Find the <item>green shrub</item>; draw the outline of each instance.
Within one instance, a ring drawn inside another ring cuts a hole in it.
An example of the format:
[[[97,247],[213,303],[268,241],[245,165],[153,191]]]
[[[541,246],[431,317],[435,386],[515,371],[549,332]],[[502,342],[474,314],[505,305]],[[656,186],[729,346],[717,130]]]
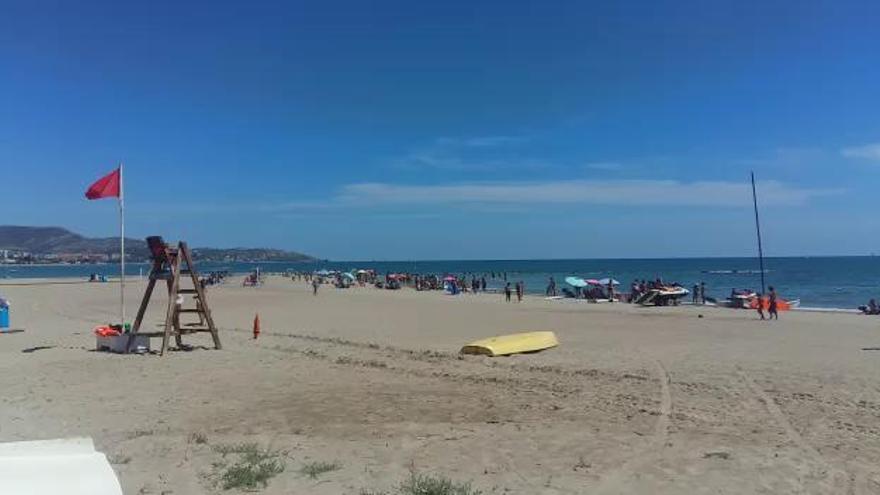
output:
[[[472,488],[470,483],[459,483],[440,476],[435,476],[412,474],[410,478],[400,486],[400,492],[404,495],[481,495],[481,492]]]
[[[335,462],[331,463],[325,462],[310,462],[303,466],[300,471],[303,474],[308,476],[313,479],[317,479],[320,475],[337,470],[341,468],[341,464]]]

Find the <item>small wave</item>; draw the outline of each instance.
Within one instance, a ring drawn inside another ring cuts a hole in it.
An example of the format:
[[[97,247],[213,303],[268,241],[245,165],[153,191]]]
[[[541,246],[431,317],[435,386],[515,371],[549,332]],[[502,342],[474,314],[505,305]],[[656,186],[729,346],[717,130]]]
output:
[[[792,309],[792,311],[813,312],[843,313],[861,314],[861,311],[857,309],[839,308],[812,307],[811,307],[797,307]]]
[[[702,270],[701,273],[712,274],[744,274],[748,275],[753,274],[760,274],[763,270],[741,270],[734,269],[730,270]],[[769,273],[771,270],[765,269],[763,273]]]

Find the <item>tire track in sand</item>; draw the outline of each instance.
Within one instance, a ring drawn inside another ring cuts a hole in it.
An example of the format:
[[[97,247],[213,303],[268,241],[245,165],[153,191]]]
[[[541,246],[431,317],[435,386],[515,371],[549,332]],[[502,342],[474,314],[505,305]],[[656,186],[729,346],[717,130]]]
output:
[[[778,405],[754,380],[745,370],[737,366],[736,371],[749,390],[764,404],[766,410],[776,424],[785,432],[788,437],[798,448],[809,456],[815,462],[825,467],[831,478],[845,478],[846,493],[852,495],[860,495],[865,492],[863,488],[865,484],[861,481],[862,476],[849,473],[845,470],[833,466],[822,456],[820,452],[805,440],[797,431],[788,420],[785,414]]]
[[[363,349],[380,354],[383,359],[381,368],[387,371],[408,373],[414,376],[471,381],[477,376],[467,372],[462,374],[447,372],[440,374],[429,369],[413,368],[408,365],[398,366],[398,360],[402,358],[406,361],[425,361],[430,364],[438,360],[455,359],[458,365],[465,365],[482,369],[495,369],[496,363],[489,366],[484,362],[461,360],[457,355],[441,352],[430,352],[352,341],[331,337],[271,332],[263,332],[261,336],[306,340],[332,348],[338,347]],[[629,458],[621,461],[619,467],[608,469],[609,475],[601,475],[597,483],[611,493],[619,493],[620,486],[646,466],[656,462],[661,456],[661,450],[667,445],[671,414],[673,407],[670,376],[661,362],[652,359],[655,368],[654,379],[660,384],[659,407],[653,414],[658,416],[651,434],[643,444],[635,448]],[[509,365],[498,366],[499,371],[517,371],[527,373],[563,375],[579,381],[582,376],[606,378],[615,380],[628,379],[637,379],[641,382],[649,379],[650,374],[633,376],[627,372],[621,375],[604,373],[593,369],[583,369],[565,370],[548,367]],[[528,481],[520,472],[512,456],[507,453],[501,453],[501,458],[507,463],[508,471],[512,473],[528,487],[535,489],[535,493],[560,489],[551,485],[552,478],[546,481]],[[293,352],[339,364],[339,360],[334,361],[332,356],[320,352],[310,353],[310,349],[282,348],[277,345],[273,347],[261,346],[265,349],[284,352]],[[493,383],[523,384],[528,383],[521,378],[493,379]],[[358,366],[372,366],[373,360],[363,360],[359,358],[343,363]],[[245,329],[231,328],[226,330],[238,333],[251,333]]]
[[[662,452],[668,442],[671,417],[673,406],[671,391],[671,377],[660,360],[653,360],[660,383],[660,402],[659,415],[655,424],[653,437],[620,466],[602,478],[599,485],[590,492],[595,494],[618,493],[625,490],[623,484],[635,474],[642,471],[644,467],[655,462],[662,456]]]
[[[671,380],[669,373],[660,361],[656,359],[655,364],[661,384],[661,394],[660,415],[655,425],[655,437],[658,438],[662,437],[662,443],[665,444],[669,434],[669,429],[672,411]]]

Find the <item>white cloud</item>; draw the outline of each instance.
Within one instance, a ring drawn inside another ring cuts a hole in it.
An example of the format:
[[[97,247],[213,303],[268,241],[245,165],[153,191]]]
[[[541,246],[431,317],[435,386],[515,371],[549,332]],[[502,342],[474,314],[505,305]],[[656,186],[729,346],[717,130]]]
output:
[[[494,136],[482,136],[467,138],[440,138],[436,139],[435,144],[439,146],[452,147],[462,147],[481,148],[507,146],[519,144],[529,141],[525,136],[501,135],[496,135]]]
[[[461,142],[466,146],[475,147],[488,147],[520,144],[526,141],[526,138],[518,136],[485,136],[483,137],[478,137],[466,139]]]
[[[509,169],[535,169],[546,168],[547,164],[539,160],[525,159],[518,156],[511,156],[511,147],[528,141],[529,137],[506,135],[462,138],[439,137],[429,144],[415,149],[406,155],[391,162],[392,166],[402,169],[428,169],[481,172]]]
[[[595,205],[625,207],[714,207],[751,208],[751,186],[747,183],[718,181],[685,182],[670,180],[560,180],[524,182],[481,182],[416,185],[385,183],[358,183],[343,185],[336,192],[328,191],[324,198],[285,201],[261,200],[257,198],[248,202],[173,204],[174,211],[182,210],[192,214],[236,213],[254,211],[267,214],[293,215],[302,214],[337,214],[355,211],[369,211],[371,215],[397,215],[411,217],[437,214],[429,207],[463,207],[472,211],[489,212],[518,211],[538,205]],[[797,206],[806,204],[814,199],[843,193],[843,189],[822,189],[802,188],[770,180],[758,182],[759,201],[761,206]],[[166,205],[144,205],[142,209],[161,210],[173,207]]]
[[[616,162],[592,162],[587,164],[583,166],[588,169],[602,171],[615,171],[619,170],[623,168],[621,164]]]
[[[854,147],[848,147],[841,150],[841,153],[844,157],[862,159],[874,161],[880,161],[880,143],[873,143]]]
[[[488,158],[476,159],[463,159],[457,156],[436,154],[432,152],[415,153],[395,162],[396,168],[407,169],[431,169],[453,171],[487,172],[512,169],[521,170],[537,170],[547,168],[548,164],[532,160],[505,160]]]
[[[673,206],[728,207],[749,207],[751,203],[751,189],[749,183],[715,181],[685,182],[666,180],[633,180],[615,181],[563,180],[532,182],[483,182],[431,185],[410,185],[386,183],[358,183],[343,186],[339,193],[324,203],[316,204],[295,203],[275,206],[283,210],[306,208],[318,209],[360,207],[443,206],[463,205],[468,206],[497,207],[544,204],[549,205]],[[761,205],[802,205],[817,197],[838,194],[841,190],[829,189],[807,189],[790,186],[776,181],[763,181],[758,185]]]
[[[465,161],[458,157],[452,156],[439,156],[430,152],[415,153],[395,163],[401,168],[427,168],[440,170],[463,171],[480,171],[493,170],[499,168],[499,163],[491,160],[473,161]]]

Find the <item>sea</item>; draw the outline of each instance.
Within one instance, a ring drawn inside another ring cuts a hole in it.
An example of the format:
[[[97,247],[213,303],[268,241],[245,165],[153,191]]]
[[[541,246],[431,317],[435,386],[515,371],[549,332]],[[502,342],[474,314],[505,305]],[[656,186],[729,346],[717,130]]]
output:
[[[258,268],[266,273],[305,272],[324,269],[347,271],[359,269],[373,269],[381,273],[402,272],[445,275],[486,276],[489,288],[500,289],[506,282],[524,282],[528,294],[543,294],[551,276],[560,288],[565,286],[564,279],[569,276],[599,279],[607,277],[620,281],[622,291],[628,291],[633,280],[653,280],[660,278],[666,282],[677,282],[690,289],[696,284],[706,283],[706,296],[724,300],[733,289],[761,290],[761,273],[758,260],[751,258],[674,258],[670,259],[602,259],[381,261],[324,261],[301,263],[268,262],[202,263],[198,265],[199,272],[226,271],[236,274],[251,272]],[[865,256],[861,257],[774,257],[764,259],[764,277],[766,286],[773,286],[784,299],[800,299],[802,307],[845,309],[853,309],[873,298],[880,298],[880,257]],[[114,277],[119,275],[119,266],[111,264],[88,264],[84,265],[0,265],[0,296],[4,285],[20,278],[86,278],[93,273]],[[126,276],[134,277],[148,273],[149,265],[145,263],[128,263],[126,267]]]

